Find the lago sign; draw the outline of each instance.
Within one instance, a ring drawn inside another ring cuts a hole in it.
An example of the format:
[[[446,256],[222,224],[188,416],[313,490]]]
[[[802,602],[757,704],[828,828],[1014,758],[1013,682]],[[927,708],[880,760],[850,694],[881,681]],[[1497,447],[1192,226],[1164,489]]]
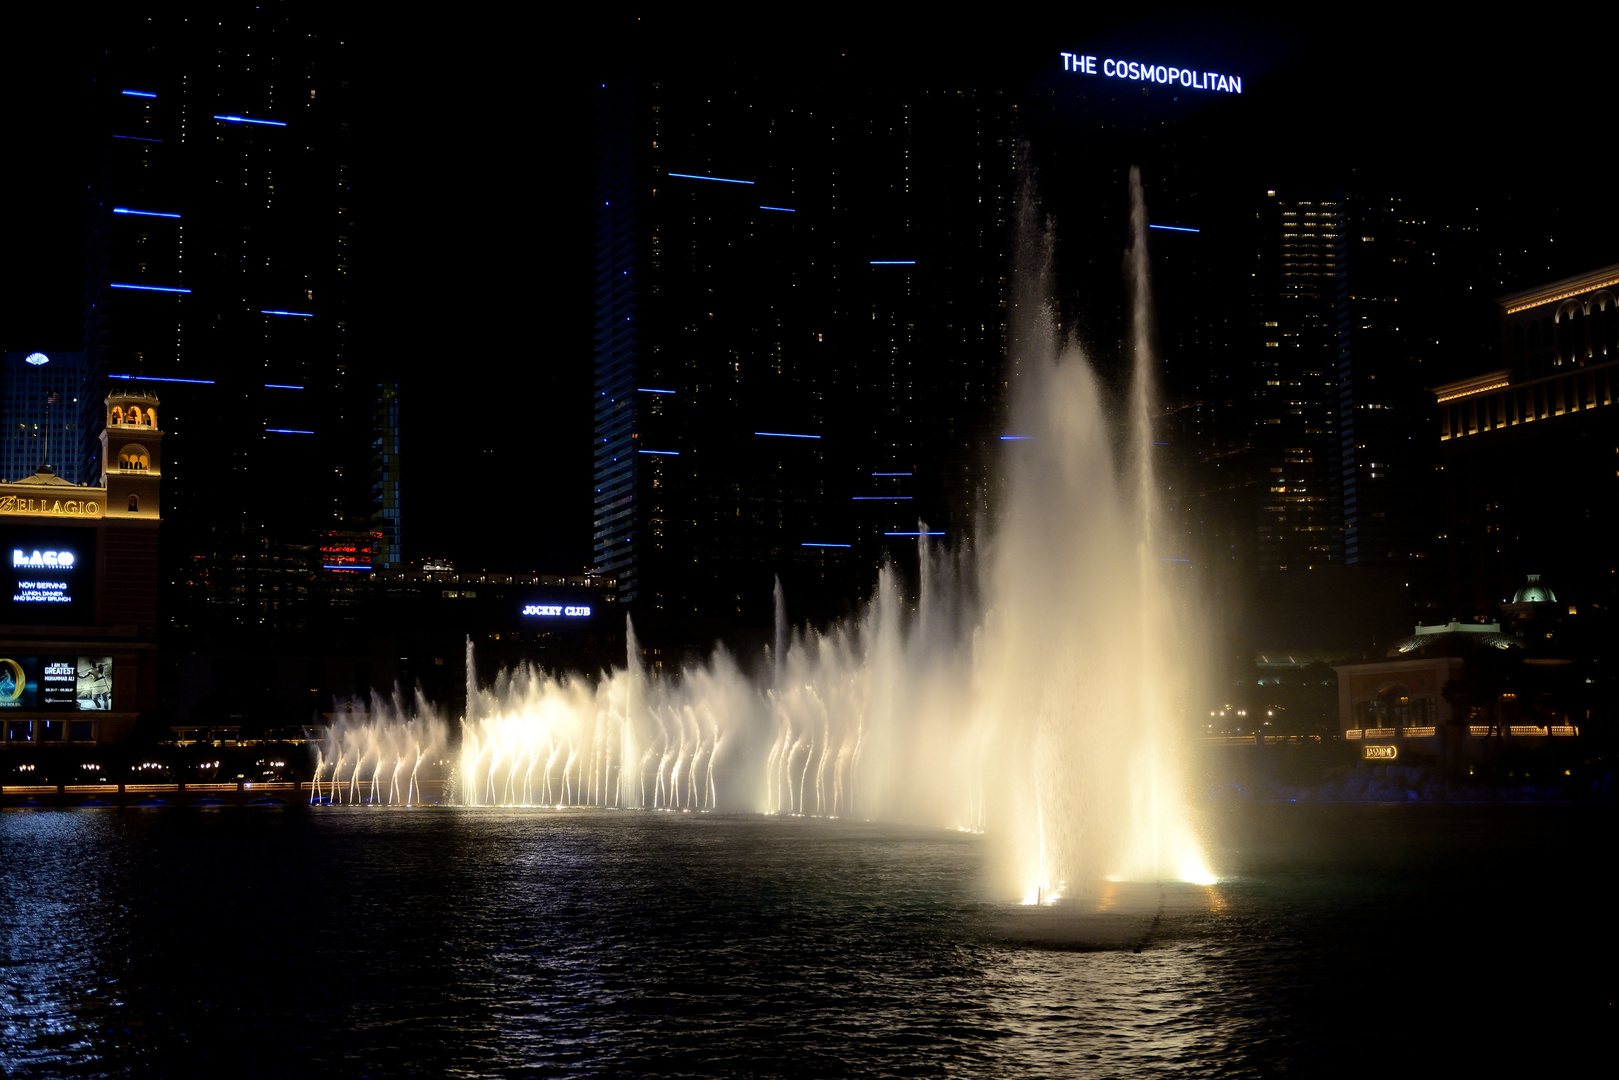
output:
[[[1199,71],[1175,66],[1062,52],[1063,70],[1071,74],[1147,82],[1209,91],[1242,94],[1242,77],[1209,71]]]

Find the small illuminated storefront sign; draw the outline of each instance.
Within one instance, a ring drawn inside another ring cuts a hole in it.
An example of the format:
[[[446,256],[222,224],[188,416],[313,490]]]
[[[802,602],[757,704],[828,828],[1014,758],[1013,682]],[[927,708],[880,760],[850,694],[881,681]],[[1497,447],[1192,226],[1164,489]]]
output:
[[[1392,745],[1365,745],[1363,749],[1364,760],[1394,760],[1397,756],[1397,748]]]
[[[0,656],[0,710],[33,710],[86,712],[109,711],[112,706],[113,666],[111,656]]]
[[[529,604],[524,606],[521,613],[525,616],[554,617],[590,617],[592,609],[588,606],[570,605]]]

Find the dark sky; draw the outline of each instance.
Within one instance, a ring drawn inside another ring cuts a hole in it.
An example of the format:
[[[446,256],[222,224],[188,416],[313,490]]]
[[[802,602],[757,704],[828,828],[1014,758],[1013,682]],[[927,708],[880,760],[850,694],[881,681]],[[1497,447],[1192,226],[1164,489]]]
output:
[[[1241,171],[1259,157],[1307,182],[1340,184],[1357,175],[1453,206],[1513,216],[1509,229],[1534,234],[1549,277],[1619,260],[1618,220],[1606,207],[1612,121],[1604,116],[1607,26],[1564,26],[1555,45],[1525,24],[1368,14],[1336,20],[1170,13],[1147,19],[1070,14],[1009,29],[975,25],[900,32],[777,27],[756,19],[740,28],[679,21],[552,24],[544,16],[359,24],[349,30],[361,48],[360,187],[372,190],[360,214],[366,235],[353,265],[367,274],[356,318],[357,346],[385,350],[407,375],[406,461],[411,478],[407,541],[412,556],[444,551],[464,564],[569,571],[590,559],[590,455],[592,94],[603,59],[646,55],[670,67],[741,58],[780,71],[783,78],[834,50],[864,56],[873,80],[1021,80],[1054,68],[1059,50],[1139,56],[1245,74],[1245,127],[1209,158],[1208,169]],[[6,15],[0,34],[5,140],[0,343],[6,350],[79,347],[87,188],[95,157],[84,136],[97,57],[107,44],[81,12],[59,5],[57,12]],[[505,515],[515,500],[533,509]]]

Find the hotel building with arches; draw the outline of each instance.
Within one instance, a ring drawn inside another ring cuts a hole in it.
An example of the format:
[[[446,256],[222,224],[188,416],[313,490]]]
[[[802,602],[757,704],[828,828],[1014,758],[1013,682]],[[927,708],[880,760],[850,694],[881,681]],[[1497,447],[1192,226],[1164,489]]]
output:
[[[157,707],[158,558],[164,433],[160,426],[161,404],[156,395],[137,388],[121,388],[105,397],[99,457],[103,464],[98,484],[74,483],[43,464],[33,475],[0,484],[0,565],[6,578],[0,585],[0,750],[99,745],[120,739],[133,728],[139,715]]]
[[[1612,542],[1611,519],[1619,498],[1619,384],[1619,263],[1498,298],[1501,367],[1433,388],[1439,407],[1439,438],[1443,463],[1452,592],[1463,611],[1484,616],[1504,601],[1529,569],[1557,575],[1569,600],[1612,604],[1615,597],[1616,550]]]

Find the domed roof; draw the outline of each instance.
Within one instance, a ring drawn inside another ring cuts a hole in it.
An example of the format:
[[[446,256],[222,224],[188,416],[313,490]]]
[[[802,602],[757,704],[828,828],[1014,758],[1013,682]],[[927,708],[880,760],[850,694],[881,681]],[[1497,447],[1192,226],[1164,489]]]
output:
[[[1523,642],[1509,634],[1500,633],[1499,624],[1464,624],[1453,621],[1447,625],[1416,627],[1416,633],[1395,643],[1385,655],[1390,658],[1405,659],[1445,656],[1457,656],[1484,648],[1504,650],[1523,647]]]
[[[1525,584],[1516,591],[1512,600],[1512,604],[1556,603],[1556,597],[1550,588],[1540,583],[1540,574],[1529,574]]]

